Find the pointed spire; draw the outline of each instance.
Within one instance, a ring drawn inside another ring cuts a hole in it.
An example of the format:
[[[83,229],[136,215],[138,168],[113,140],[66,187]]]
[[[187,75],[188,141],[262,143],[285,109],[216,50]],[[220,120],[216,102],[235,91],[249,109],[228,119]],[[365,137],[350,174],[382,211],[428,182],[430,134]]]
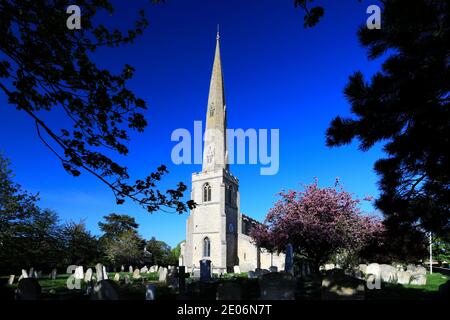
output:
[[[216,46],[213,67],[211,76],[206,119],[206,138],[204,146],[203,159],[203,171],[215,170],[220,168],[224,169],[228,169],[228,156],[226,138],[226,108],[223,77],[220,53],[220,42],[219,27],[218,25],[216,40]]]

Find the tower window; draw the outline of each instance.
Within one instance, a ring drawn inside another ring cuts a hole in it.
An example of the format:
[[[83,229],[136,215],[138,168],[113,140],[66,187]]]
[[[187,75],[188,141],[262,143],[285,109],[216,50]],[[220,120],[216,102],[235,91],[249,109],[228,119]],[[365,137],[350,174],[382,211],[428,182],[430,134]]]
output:
[[[233,187],[229,184],[227,184],[226,188],[226,192],[225,199],[226,197],[226,202],[230,204],[232,203]]]
[[[206,257],[210,257],[210,239],[207,237],[206,236],[203,240],[203,256]]]
[[[203,202],[207,202],[211,201],[211,187],[209,183],[205,183],[203,187]]]

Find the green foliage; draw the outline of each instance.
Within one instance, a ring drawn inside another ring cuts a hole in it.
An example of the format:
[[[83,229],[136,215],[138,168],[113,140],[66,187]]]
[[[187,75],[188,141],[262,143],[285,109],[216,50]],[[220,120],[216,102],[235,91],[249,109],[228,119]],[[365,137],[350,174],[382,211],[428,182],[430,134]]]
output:
[[[432,251],[433,249],[433,260],[437,260],[442,265],[447,267],[450,266],[450,242],[445,241],[440,238],[438,238],[433,241]]]
[[[93,264],[99,255],[98,240],[95,236],[91,235],[90,231],[86,229],[85,223],[81,221],[80,223],[70,222],[66,223],[62,228],[61,234],[64,245],[64,261],[66,265],[74,264],[79,265],[84,265]]]
[[[145,246],[146,250],[150,255],[150,263],[153,265],[164,265],[162,266],[171,265],[178,265],[178,258],[172,251],[169,245],[162,241],[156,240],[153,236],[149,241],[147,241]]]
[[[133,28],[123,31],[93,22],[98,14],[114,12],[114,6],[107,0],[79,0],[76,4],[82,8],[81,29],[73,31],[67,29],[66,1],[56,0],[47,1],[3,0],[0,4],[0,28],[2,32],[0,39],[0,90],[6,95],[9,104],[30,117],[41,141],[61,162],[63,168],[71,175],[78,176],[84,172],[92,174],[110,188],[119,205],[127,199],[134,201],[151,213],[165,206],[181,213],[193,205],[192,200],[187,203],[180,201],[187,187],[181,182],[173,189],[161,193],[157,188],[157,184],[168,171],[163,164],[146,177],[130,183],[128,169],[113,160],[105,151],[112,151],[120,155],[128,155],[129,130],[142,132],[148,124],[142,113],[147,107],[145,101],[135,95],[127,86],[135,71],[132,66],[125,64],[120,72],[115,74],[98,66],[93,62],[92,57],[98,49],[107,47],[112,48],[132,43],[148,25],[144,10],[140,11]],[[44,114],[61,111],[70,124],[67,128],[46,123]]]
[[[358,138],[361,150],[368,150],[377,143],[382,143],[387,157],[376,162],[375,169],[380,177],[379,183],[381,194],[376,204],[387,217],[387,225],[391,228],[397,228],[404,224],[415,226],[442,236],[450,234],[450,154],[445,150],[450,150],[450,103],[449,96],[450,86],[448,81],[450,69],[448,64],[450,28],[449,3],[445,1],[409,0],[383,1],[383,25],[381,30],[370,30],[363,25],[359,31],[359,42],[367,48],[367,56],[372,59],[388,55],[380,70],[368,82],[359,70],[352,75],[345,90],[345,94],[350,104],[353,117],[347,118],[337,117],[332,121],[327,133],[327,145],[332,146],[342,146]]]

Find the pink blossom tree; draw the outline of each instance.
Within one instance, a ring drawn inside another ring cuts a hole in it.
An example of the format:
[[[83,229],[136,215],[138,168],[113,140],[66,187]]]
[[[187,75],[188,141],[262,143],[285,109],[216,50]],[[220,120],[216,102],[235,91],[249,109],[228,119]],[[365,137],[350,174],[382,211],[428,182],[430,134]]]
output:
[[[379,219],[363,215],[359,207],[360,200],[356,199],[349,192],[345,192],[337,179],[334,187],[319,188],[317,180],[313,183],[305,186],[303,191],[296,191],[280,192],[280,198],[267,215],[264,224],[255,226],[251,231],[251,235],[257,245],[272,251],[284,251],[288,243],[292,244],[295,252],[303,254],[312,261],[315,271],[333,255],[341,250],[358,250],[362,248],[372,239],[383,232],[383,225]]]

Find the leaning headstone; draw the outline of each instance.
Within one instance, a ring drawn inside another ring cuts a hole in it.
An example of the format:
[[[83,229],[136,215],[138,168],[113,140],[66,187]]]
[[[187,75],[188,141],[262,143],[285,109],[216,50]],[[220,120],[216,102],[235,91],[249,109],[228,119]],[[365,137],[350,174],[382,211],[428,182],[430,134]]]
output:
[[[233,268],[234,273],[236,274],[240,274],[241,272],[239,265],[235,265]]]
[[[285,258],[285,271],[292,274],[293,275],[294,264],[293,263],[293,248],[292,244],[288,244],[287,246]]]
[[[146,287],[146,292],[145,296],[146,300],[155,300],[156,298],[156,286],[152,284],[147,284]]]
[[[103,275],[103,279],[106,280],[108,279],[108,274],[105,266],[104,265],[102,269]]]
[[[216,299],[219,300],[241,300],[242,298],[242,291],[241,287],[238,283],[229,281],[218,284]]]
[[[18,283],[17,288],[15,292],[15,296],[16,300],[37,300],[39,296],[41,293],[41,287],[39,284],[37,279],[33,278],[24,278]]]
[[[162,267],[162,268],[159,269],[159,276],[158,281],[160,282],[164,282],[164,284],[167,280],[168,269],[167,271],[167,269]]]
[[[328,272],[326,276],[322,281],[322,286],[321,295],[323,300],[364,300],[365,296],[365,281],[360,279],[355,278],[347,275],[340,269],[335,269]]]
[[[397,271],[397,283],[403,285],[407,285],[410,283],[411,279],[411,273],[408,271]]]
[[[132,275],[133,279],[139,279],[141,278],[139,269],[135,269]]]
[[[15,275],[10,275],[9,280],[8,278],[8,283],[6,284],[11,285],[14,283]]]
[[[52,270],[50,274],[50,279],[52,280],[56,280],[57,276],[57,269],[56,268],[52,269]]]
[[[84,278],[84,281],[87,283],[93,280],[92,279],[93,270],[90,268],[89,267],[86,271]]]
[[[260,300],[295,300],[295,296],[296,282],[294,277],[290,273],[284,272],[279,273],[269,273],[262,275],[259,280],[260,292]]]
[[[28,278],[28,274],[26,270],[22,269],[21,274],[22,280],[24,278]]]
[[[104,280],[103,265],[101,263],[97,263],[95,267],[96,269],[96,277],[98,282]]]
[[[101,280],[95,285],[91,294],[91,299],[94,300],[119,300],[120,298],[120,288],[114,281],[110,280]]]
[[[114,277],[114,281],[119,282],[120,280],[120,274],[119,273],[115,273]]]
[[[397,269],[394,267],[389,265],[383,264],[382,263],[379,267],[380,269],[380,273],[381,279],[383,282],[390,283],[397,283]]]
[[[79,266],[75,269],[74,278],[79,280],[84,279],[84,273],[83,266]]]
[[[211,260],[206,259],[202,259],[201,261],[200,259],[200,281],[203,282],[207,282],[211,280]]]

